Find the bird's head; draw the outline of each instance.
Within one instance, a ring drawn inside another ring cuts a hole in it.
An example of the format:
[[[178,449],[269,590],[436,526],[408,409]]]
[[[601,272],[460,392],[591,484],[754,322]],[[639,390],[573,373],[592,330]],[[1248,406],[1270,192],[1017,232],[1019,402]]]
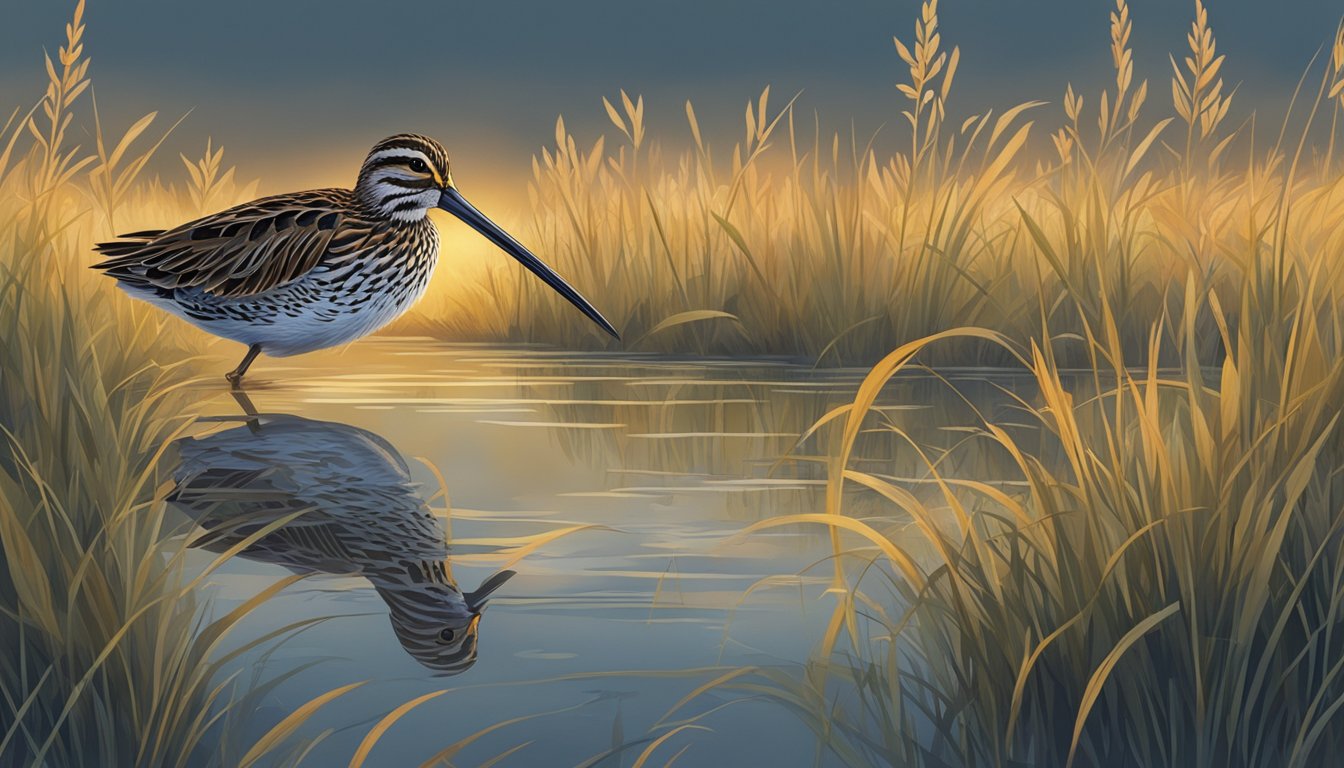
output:
[[[553,270],[466,200],[453,183],[446,151],[436,140],[416,134],[398,134],[375,144],[362,165],[355,193],[364,206],[378,216],[395,222],[410,223],[421,221],[433,207],[446,210],[484,236],[522,264],[612,336],[619,339],[619,334],[597,309]]]
[[[491,576],[475,591],[461,593],[441,571],[421,581],[395,585],[386,582],[375,585],[390,609],[389,617],[398,640],[407,653],[426,668],[443,675],[456,675],[465,671],[476,663],[481,618],[488,602],[487,598],[516,574],[511,570],[501,571]]]
[[[361,167],[356,191],[361,202],[380,217],[403,222],[423,220],[429,210],[438,206],[443,190],[452,187],[448,156],[442,145],[434,139],[416,134],[398,134],[382,140],[373,147]]]

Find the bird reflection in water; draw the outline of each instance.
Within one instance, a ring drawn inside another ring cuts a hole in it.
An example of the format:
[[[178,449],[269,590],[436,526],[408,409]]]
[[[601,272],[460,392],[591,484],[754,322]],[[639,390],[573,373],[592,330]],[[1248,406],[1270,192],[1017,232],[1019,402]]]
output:
[[[492,575],[476,591],[462,592],[452,577],[443,528],[417,492],[404,458],[383,437],[352,426],[282,414],[257,414],[248,401],[239,398],[248,414],[239,426],[176,443],[180,457],[169,502],[192,517],[203,531],[191,545],[222,553],[271,525],[279,525],[241,550],[240,557],[281,565],[296,572],[362,576],[367,579],[387,604],[393,629],[403,648],[423,666],[440,674],[461,674],[477,659],[479,624],[488,597],[515,574],[507,570]]]

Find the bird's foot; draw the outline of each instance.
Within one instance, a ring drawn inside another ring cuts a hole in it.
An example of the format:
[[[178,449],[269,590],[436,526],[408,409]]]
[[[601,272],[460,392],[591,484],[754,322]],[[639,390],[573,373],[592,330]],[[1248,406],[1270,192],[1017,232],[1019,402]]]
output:
[[[261,351],[261,344],[250,344],[247,352],[242,360],[237,367],[225,375],[226,380],[228,381],[232,390],[236,391],[242,389],[242,381],[243,377],[252,363]]]

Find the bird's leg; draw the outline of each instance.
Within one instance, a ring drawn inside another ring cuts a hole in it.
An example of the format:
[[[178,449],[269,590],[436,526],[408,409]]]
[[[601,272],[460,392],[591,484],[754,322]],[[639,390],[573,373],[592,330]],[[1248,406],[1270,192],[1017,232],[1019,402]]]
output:
[[[249,419],[256,419],[260,415],[250,398],[243,390],[235,390],[230,393],[235,401],[243,411],[245,416]]]
[[[243,359],[235,369],[225,375],[226,380],[230,383],[232,389],[241,389],[242,380],[244,375],[252,363],[261,351],[261,344],[251,344]]]

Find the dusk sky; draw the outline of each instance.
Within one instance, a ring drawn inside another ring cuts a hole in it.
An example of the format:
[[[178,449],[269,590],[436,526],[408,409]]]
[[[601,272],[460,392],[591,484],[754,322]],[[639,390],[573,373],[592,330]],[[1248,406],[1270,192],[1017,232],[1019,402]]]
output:
[[[207,135],[224,144],[244,178],[262,177],[264,187],[348,183],[368,144],[389,133],[411,129],[440,137],[452,152],[459,184],[495,168],[523,185],[532,153],[550,140],[558,113],[587,141],[607,126],[600,99],[624,89],[645,95],[652,132],[674,146],[687,140],[682,102],[691,98],[709,132],[721,141],[740,133],[743,105],[769,83],[779,105],[799,90],[801,114],[820,113],[824,126],[847,131],[851,118],[861,135],[896,129],[901,102],[893,84],[905,78],[890,37],[910,38],[919,3],[909,0],[814,2],[684,0],[676,3],[574,2],[291,2],[248,0],[210,4],[172,0],[92,0],[87,15],[92,74],[104,117],[120,127],[150,109],[170,119],[193,110],[167,145],[167,157],[198,154]],[[952,109],[959,114],[1034,98],[1056,102],[1070,79],[1091,98],[1109,81],[1107,0],[945,0],[941,7],[945,46],[961,45],[962,62]],[[1331,37],[1342,10],[1337,0],[1266,2],[1211,0],[1209,8],[1230,84],[1240,83],[1238,116],[1254,104],[1277,125],[1284,102],[1314,52]],[[5,110],[33,103],[42,93],[41,50],[56,51],[72,2],[3,0],[0,30],[0,89]],[[1168,51],[1182,51],[1194,3],[1133,0],[1137,76],[1153,80],[1150,104],[1170,110]]]

